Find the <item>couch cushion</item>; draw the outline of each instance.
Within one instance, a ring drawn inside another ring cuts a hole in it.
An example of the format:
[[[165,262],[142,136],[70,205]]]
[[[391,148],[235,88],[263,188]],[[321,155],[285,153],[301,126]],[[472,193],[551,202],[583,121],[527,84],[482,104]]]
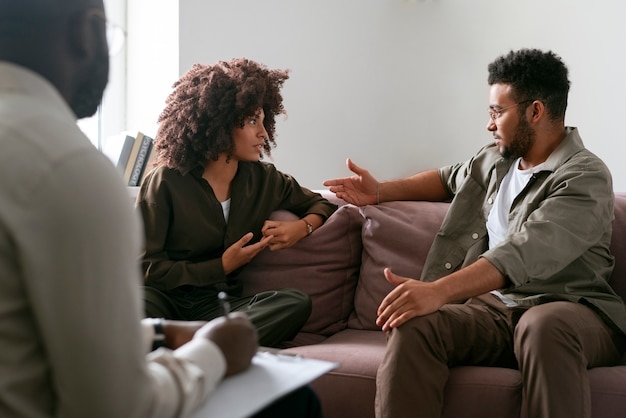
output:
[[[374,402],[376,387],[376,375],[378,367],[383,360],[386,344],[386,334],[380,331],[370,331],[346,329],[319,344],[292,348],[284,351],[307,357],[340,363],[339,367],[325,374],[312,382],[312,386],[321,399],[324,417],[345,417],[374,418]],[[519,417],[522,392],[521,374],[516,370],[494,367],[465,366],[452,368],[445,390],[444,398],[452,401],[444,403],[442,418],[477,417],[486,418]]]
[[[419,278],[428,252],[449,205],[444,203],[405,201],[396,201],[361,208],[360,212],[364,219],[362,234],[363,248],[362,265],[355,295],[355,309],[349,320],[349,327],[355,329],[376,330],[380,329],[375,323],[377,309],[384,296],[394,287],[384,279],[383,270],[387,266],[395,273],[406,277]]]
[[[615,204],[614,208],[615,216],[611,245],[611,251],[615,258],[615,267],[610,282],[611,285],[614,289],[622,298],[626,300],[626,241],[625,237],[626,233],[626,192],[615,193]]]
[[[362,249],[360,233],[363,220],[355,206],[343,205],[323,225],[310,236],[303,239],[290,248],[273,252],[266,250],[257,255],[238,275],[244,287],[244,295],[250,295],[266,290],[284,288],[295,288],[305,292],[311,296],[313,303],[311,316],[301,331],[321,335],[331,335],[345,328],[348,317],[353,308],[354,293],[360,266]],[[272,214],[271,219],[280,220],[297,220],[298,216],[286,211],[278,211]]]

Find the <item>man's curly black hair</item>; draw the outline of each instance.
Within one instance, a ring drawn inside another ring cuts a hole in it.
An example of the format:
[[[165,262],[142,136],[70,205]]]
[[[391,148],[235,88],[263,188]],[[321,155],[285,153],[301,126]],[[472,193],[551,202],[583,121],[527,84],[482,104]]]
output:
[[[154,144],[157,155],[157,163],[186,173],[199,165],[205,165],[208,161],[217,160],[219,155],[225,153],[229,156],[234,152],[233,129],[244,127],[244,120],[256,114],[262,108],[265,115],[264,126],[268,134],[264,146],[265,154],[270,155],[275,144],[275,116],[285,113],[280,92],[283,82],[288,79],[288,70],[270,70],[264,65],[245,58],[238,58],[228,62],[220,61],[214,65],[206,65],[196,64],[173,85],[174,90],[166,100],[166,106],[158,118],[159,126]]]
[[[539,100],[543,102],[552,120],[564,120],[570,84],[568,77],[568,70],[559,56],[550,51],[546,52],[536,49],[522,49],[517,51],[512,51],[505,55],[499,57],[488,66],[489,75],[488,80],[489,85],[501,83],[511,85],[517,102],[528,100]],[[519,112],[523,112],[523,108],[520,108]]]

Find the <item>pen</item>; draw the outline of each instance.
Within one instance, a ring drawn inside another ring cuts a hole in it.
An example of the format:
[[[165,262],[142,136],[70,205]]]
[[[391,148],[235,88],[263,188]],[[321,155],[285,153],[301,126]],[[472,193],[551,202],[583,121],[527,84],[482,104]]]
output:
[[[218,297],[221,305],[222,311],[224,317],[228,317],[228,315],[230,311],[230,304],[227,298],[228,297],[226,293],[223,291],[218,292]]]

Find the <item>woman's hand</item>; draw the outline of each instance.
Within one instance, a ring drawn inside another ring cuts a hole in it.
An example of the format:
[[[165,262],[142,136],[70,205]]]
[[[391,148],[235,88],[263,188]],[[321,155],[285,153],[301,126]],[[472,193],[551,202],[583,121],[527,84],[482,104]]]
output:
[[[225,274],[229,274],[233,271],[249,262],[261,251],[268,246],[273,238],[273,235],[264,236],[259,242],[250,245],[246,245],[253,237],[253,233],[249,232],[243,236],[240,240],[231,245],[222,255],[222,263]]]
[[[292,247],[297,242],[308,235],[307,224],[302,219],[295,221],[275,221],[269,220],[265,221],[261,231],[264,237],[272,237],[268,246],[271,251]]]

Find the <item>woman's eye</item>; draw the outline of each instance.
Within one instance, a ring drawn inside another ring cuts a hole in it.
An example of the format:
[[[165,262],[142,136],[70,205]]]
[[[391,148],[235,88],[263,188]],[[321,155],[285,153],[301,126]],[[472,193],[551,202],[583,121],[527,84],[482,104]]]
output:
[[[249,122],[251,125],[256,125],[256,119],[250,119]]]

